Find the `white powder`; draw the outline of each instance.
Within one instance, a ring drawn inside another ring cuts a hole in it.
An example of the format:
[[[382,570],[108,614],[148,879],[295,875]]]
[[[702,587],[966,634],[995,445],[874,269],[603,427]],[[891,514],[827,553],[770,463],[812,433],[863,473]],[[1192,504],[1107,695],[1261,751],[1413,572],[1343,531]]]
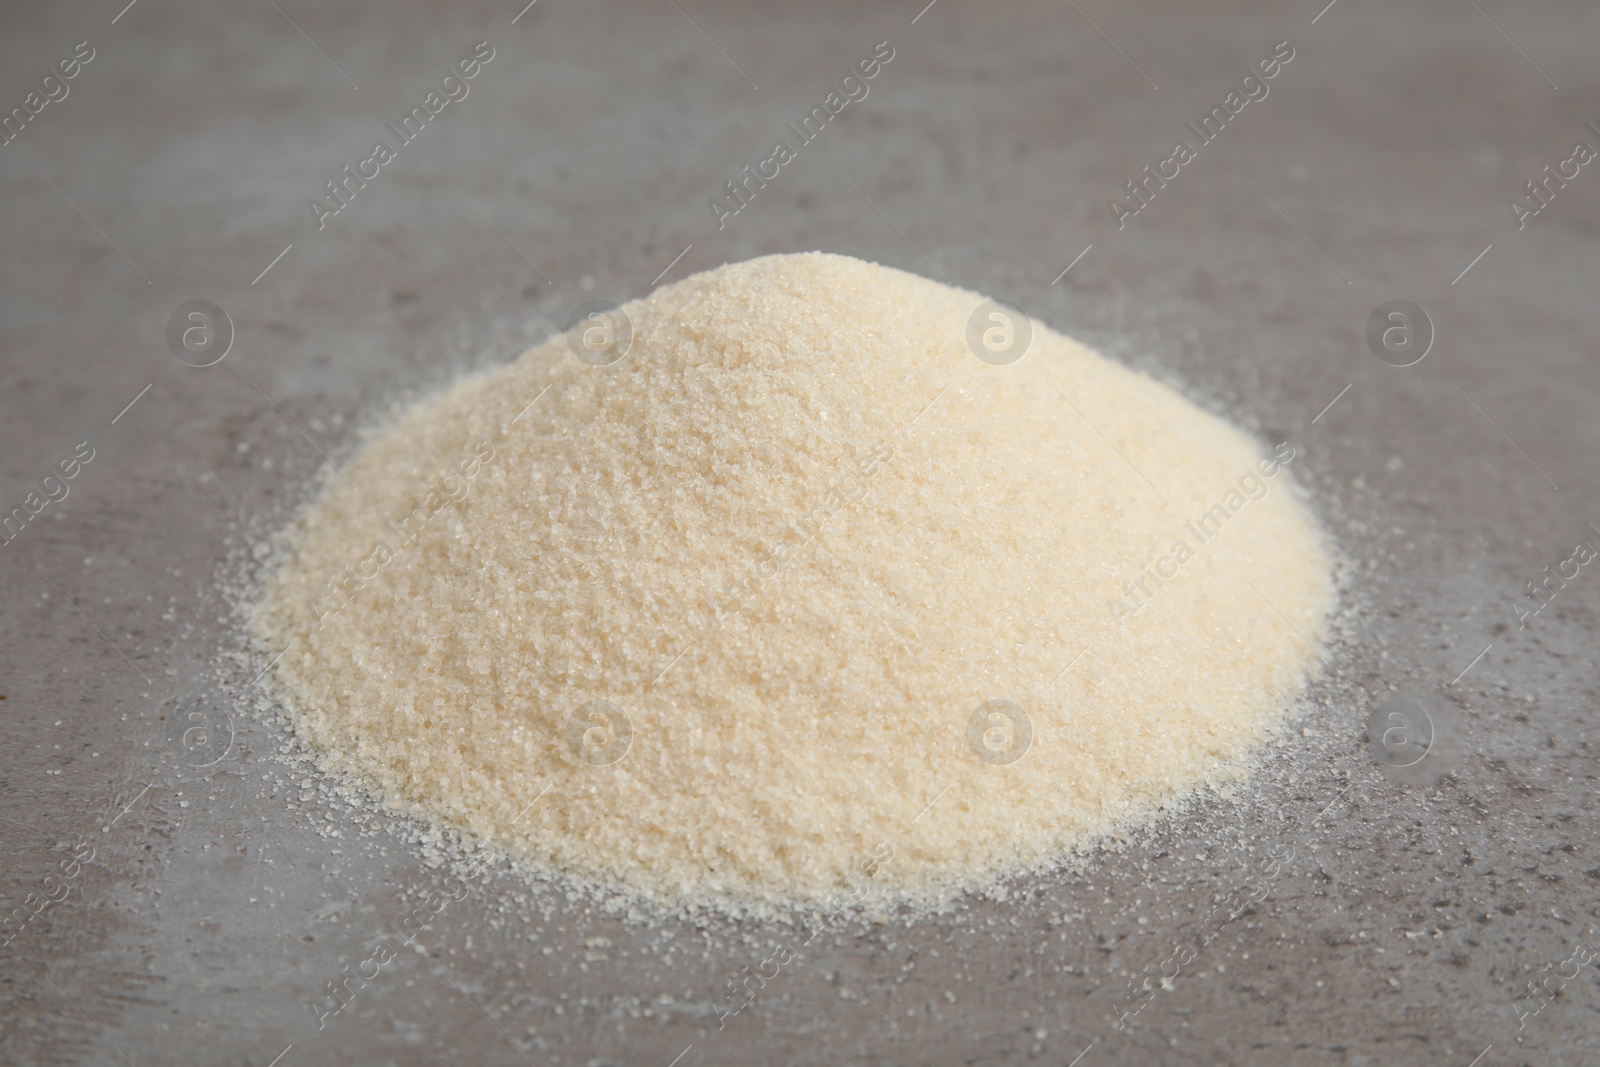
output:
[[[915,900],[1041,866],[1230,774],[1269,736],[1315,664],[1333,594],[1323,539],[1283,469],[1294,450],[1261,446],[1166,388],[1036,324],[1026,358],[992,367],[967,350],[967,322],[983,297],[844,256],[771,256],[696,275],[631,304],[632,348],[613,366],[590,366],[560,336],[409,411],[325,489],[294,530],[294,557],[268,585],[255,621],[264,648],[285,651],[274,675],[297,732],[329,769],[358,781],[389,805],[545,869],[670,900],[816,901],[869,875],[872,894]]]

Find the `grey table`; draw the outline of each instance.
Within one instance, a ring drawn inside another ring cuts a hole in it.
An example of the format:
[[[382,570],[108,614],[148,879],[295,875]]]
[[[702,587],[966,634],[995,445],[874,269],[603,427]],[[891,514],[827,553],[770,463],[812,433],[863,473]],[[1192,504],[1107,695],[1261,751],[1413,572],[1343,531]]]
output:
[[[1596,890],[1595,614],[1600,578],[1581,565],[1536,616],[1526,588],[1600,540],[1596,497],[1599,175],[1573,144],[1600,145],[1593,5],[1456,0],[1411,4],[939,3],[736,5],[719,1],[436,3],[11,3],[0,16],[0,107],[19,107],[0,152],[4,247],[0,507],[25,509],[0,546],[1,843],[0,1060],[14,1064],[131,1063],[941,1064],[1594,1064],[1600,1057]],[[248,683],[265,663],[244,645],[233,594],[326,462],[348,457],[372,413],[540,340],[586,299],[629,299],[684,273],[762,253],[816,248],[854,254],[998,295],[1300,452],[1299,471],[1349,562],[1355,597],[1314,711],[1233,798],[1211,797],[1118,851],[929,921],[832,927],[733,1017],[727,986],[766,959],[783,928],[716,921],[647,927],[497,867],[456,883],[426,840],[284,756],[285,732]],[[708,206],[882,41],[894,58],[736,214]],[[1436,700],[1438,781],[1381,767],[1366,727],[1377,705],[1407,691]],[[1421,362],[1367,341],[1375,309],[1406,299]],[[194,299],[226,312],[191,339],[184,364],[168,344],[169,323]],[[1226,95],[1283,40],[1294,56],[1235,110]],[[434,91],[455,95],[407,142],[388,132]],[[469,81],[440,82],[481,41],[494,52]],[[1176,957],[1191,922],[1210,926],[1194,958]],[[1128,985],[1148,972],[1169,980],[1130,1003]],[[373,974],[333,1002],[328,983]]]

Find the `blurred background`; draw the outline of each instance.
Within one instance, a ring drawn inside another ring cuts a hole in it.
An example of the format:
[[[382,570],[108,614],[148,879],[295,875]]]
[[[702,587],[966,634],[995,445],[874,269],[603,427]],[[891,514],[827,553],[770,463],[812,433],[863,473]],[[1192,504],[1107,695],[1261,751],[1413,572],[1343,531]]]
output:
[[[880,1064],[1591,1064],[1600,1058],[1600,861],[1593,720],[1599,579],[1580,561],[1600,543],[1596,497],[1600,99],[1593,53],[1600,10],[1581,2],[995,2],[750,4],[704,1],[312,4],[299,0],[68,0],[0,10],[0,242],[0,583],[0,1061],[18,1064]],[[457,880],[419,835],[283,756],[288,736],[252,684],[269,660],[247,644],[236,611],[275,532],[379,412],[544,339],[586,300],[629,300],[688,273],[761,254],[816,249],[847,253],[992,294],[1301,453],[1295,467],[1350,565],[1351,611],[1306,725],[1272,751],[1246,790],[1215,798],[1092,864],[1020,884],[929,921],[855,924],[829,932],[734,1017],[728,989],[786,933],[757,923],[642,924],[499,867]],[[782,140],[798,149],[775,179],[727,191]],[[1216,929],[1194,960],[1167,967],[1186,923]],[[880,68],[836,113],[827,96],[872,56]],[[1383,738],[1394,699],[1422,715],[1400,747]],[[391,963],[372,962],[409,915],[423,926]],[[830,120],[804,144],[790,128],[820,105]]]

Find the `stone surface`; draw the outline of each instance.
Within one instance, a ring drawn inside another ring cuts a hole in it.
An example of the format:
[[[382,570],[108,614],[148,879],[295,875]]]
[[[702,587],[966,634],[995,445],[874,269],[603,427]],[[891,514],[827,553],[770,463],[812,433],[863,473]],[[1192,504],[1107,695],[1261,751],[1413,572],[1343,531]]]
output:
[[[1587,566],[1521,627],[1512,606],[1595,530],[1597,174],[1584,165],[1520,231],[1508,200],[1596,133],[1595,12],[1581,4],[1363,5],[997,4],[749,6],[696,2],[517,6],[140,3],[12,6],[0,42],[7,109],[85,39],[95,56],[0,154],[6,282],[0,294],[0,488],[9,511],[83,441],[95,456],[0,552],[2,904],[43,908],[0,948],[0,1059],[14,1063],[637,1063],[1471,1064],[1583,1064],[1596,1060],[1597,970],[1575,946],[1596,946],[1595,577]],[[761,253],[813,248],[867,257],[1000,296],[1302,453],[1297,465],[1356,574],[1356,608],[1315,711],[1235,798],[1209,798],[1121,851],[929,922],[838,926],[818,936],[736,1016],[728,986],[762,970],[785,928],[633,924],[494,869],[458,890],[404,830],[278,758],[283,728],[247,707],[255,672],[216,574],[236,572],[376,410],[541,339],[585,299],[634,297],[666,277]],[[1459,769],[1434,785],[1378,768],[1367,739],[1368,714],[1397,692],[1431,692]],[[707,203],[885,39],[895,58],[721,230]],[[484,39],[495,58],[321,230],[308,205]],[[1109,202],[1285,39],[1295,58],[1119,230]],[[1438,335],[1422,363],[1397,369],[1367,350],[1372,310],[1402,298],[1425,309]],[[198,370],[168,351],[168,318],[194,298],[225,308],[236,335],[226,359]],[[1172,980],[1118,1030],[1131,974],[1164,965]],[[337,1017],[311,1008],[346,968],[372,976]],[[1190,961],[1169,964],[1185,922],[1218,930]],[[379,966],[407,915],[429,926]],[[1232,921],[1228,893],[1260,897]]]

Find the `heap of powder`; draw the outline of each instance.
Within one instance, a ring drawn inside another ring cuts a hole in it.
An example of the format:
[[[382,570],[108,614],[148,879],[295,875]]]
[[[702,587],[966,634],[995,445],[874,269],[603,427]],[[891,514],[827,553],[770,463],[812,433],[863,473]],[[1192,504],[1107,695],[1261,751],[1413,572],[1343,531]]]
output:
[[[981,296],[852,258],[815,253],[764,257],[693,276],[623,307],[633,336],[619,362],[577,358],[583,338],[565,334],[411,409],[373,440],[297,521],[291,558],[269,582],[255,620],[296,731],[330,770],[358,781],[387,805],[548,870],[664,900],[816,901],[870,877],[872,891],[907,900],[1037,868],[1227,776],[1271,735],[1317,661],[1334,592],[1323,538],[1291,481],[1292,446],[1262,446],[1166,387],[1035,323],[1025,359],[1000,367],[976,358],[966,338]],[[628,326],[615,314],[582,324],[604,356],[620,353]]]

